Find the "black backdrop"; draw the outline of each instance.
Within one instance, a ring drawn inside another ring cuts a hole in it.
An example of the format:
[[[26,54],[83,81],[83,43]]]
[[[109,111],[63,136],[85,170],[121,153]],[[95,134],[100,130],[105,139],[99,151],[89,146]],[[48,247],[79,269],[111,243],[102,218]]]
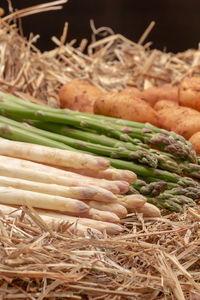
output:
[[[48,12],[22,18],[22,22],[25,35],[28,36],[31,31],[35,34],[40,34],[40,38],[36,45],[43,51],[51,49],[55,46],[51,40],[51,36],[54,35],[60,37],[63,27],[65,21],[69,22],[68,41],[75,38],[79,41],[83,38],[90,39],[91,33],[89,20],[93,19],[97,28],[101,26],[107,26],[112,28],[115,33],[120,33],[134,41],[138,40],[151,21],[155,21],[156,25],[148,37],[147,41],[153,41],[152,47],[164,50],[175,52],[183,51],[189,48],[197,48],[200,40],[200,28],[199,24],[200,16],[200,0],[69,0],[61,11]],[[45,0],[12,0],[13,7],[19,9],[34,5],[51,1]],[[7,8],[7,0],[0,0],[0,7]]]

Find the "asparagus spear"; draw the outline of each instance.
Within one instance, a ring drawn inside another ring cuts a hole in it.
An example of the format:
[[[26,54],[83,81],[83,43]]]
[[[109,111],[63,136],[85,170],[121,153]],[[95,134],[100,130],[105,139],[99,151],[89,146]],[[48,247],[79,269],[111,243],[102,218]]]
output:
[[[153,149],[149,149],[149,151],[155,155],[157,159],[158,163],[158,168],[159,168],[179,174],[181,173],[181,169],[178,163],[174,158],[173,156],[169,155],[167,154],[169,153],[165,153],[158,150]]]
[[[165,192],[168,194],[176,196],[181,195],[185,196],[194,200],[196,200],[200,198],[200,185],[195,187],[191,186],[187,186],[187,187],[174,183],[163,181],[156,178],[146,177],[147,178],[141,177],[139,177],[135,182],[134,184],[131,184],[131,188],[132,187],[137,191],[144,195],[151,196],[156,196],[160,195],[155,193],[160,191],[160,193]],[[155,187],[155,190],[152,188]]]
[[[126,134],[126,133],[115,130],[110,126],[92,121],[83,121],[76,117],[57,113],[51,113],[47,112],[44,110],[35,110],[24,107],[25,108],[19,108],[15,106],[5,103],[1,103],[0,108],[0,110],[1,114],[5,114],[14,118],[15,118],[15,116],[26,119],[40,120],[44,121],[57,123],[66,124],[79,128],[84,129],[88,128],[89,129],[96,130],[101,133],[118,139],[127,142],[132,142],[132,138]]]
[[[180,162],[180,167],[183,174],[188,175],[192,177],[194,177],[198,179],[200,179],[200,165],[186,162],[182,162],[181,164]]]
[[[108,137],[104,135],[100,135],[88,132],[64,125],[47,122],[34,121],[32,120],[29,122],[35,127],[46,130],[48,133],[51,132],[59,134],[59,136],[62,135],[73,138],[89,142],[96,144],[104,145],[110,147],[120,147],[118,148],[124,147],[129,150],[133,151],[137,151],[144,154],[148,159],[143,158],[143,161],[140,161],[141,163],[149,165],[156,168],[157,163],[159,168],[174,172],[180,174],[181,170],[178,163],[175,160],[173,156],[167,153],[161,152],[161,151],[149,148],[146,144],[138,144],[138,146],[134,144],[128,143],[112,138]],[[155,156],[149,157],[149,153],[151,153]],[[144,147],[148,149],[148,153]],[[53,136],[50,137],[53,138]]]
[[[130,150],[134,151],[139,148],[140,149],[144,150],[144,148],[149,150],[149,147],[145,144],[144,144],[139,140],[135,141],[134,145],[133,143],[120,141],[118,139],[109,137],[105,135],[89,132],[85,131],[72,127],[61,124],[57,124],[48,122],[43,122],[39,121],[29,120],[29,123],[35,127],[62,135],[80,140],[81,140],[110,147],[124,147]]]
[[[12,126],[0,121],[0,136],[11,140],[26,142],[36,144],[38,144],[50,147],[56,148],[73,151],[74,150],[72,147],[68,146],[63,143],[52,140],[48,138],[44,137],[37,133],[33,133],[26,130],[25,128],[23,129]]]
[[[189,158],[192,162],[196,162],[196,154],[191,143],[187,141],[181,136],[173,132],[158,128],[148,123],[142,124],[144,123],[135,122],[127,120],[120,120],[116,118],[102,116],[100,115],[93,115],[77,112],[72,112],[69,110],[65,110],[67,114],[77,116],[85,121],[90,120],[94,120],[96,119],[104,123],[108,124],[117,130],[128,133],[132,137],[135,139],[139,139],[145,143],[154,145],[158,146],[163,150],[170,153],[183,157],[185,156]]]
[[[166,190],[167,183],[165,182],[160,181],[148,183],[143,180],[137,180],[132,186],[136,188],[140,193],[149,197],[156,197],[156,205],[159,207],[167,208],[167,204],[170,210],[174,210],[173,206],[174,202],[176,204],[183,205],[188,204],[186,205],[194,206],[195,204],[194,200],[199,198],[200,189],[196,188],[189,187],[187,188],[183,188],[177,185],[177,187],[172,189],[173,190]],[[171,201],[168,204],[164,203],[167,201]],[[153,203],[153,200],[151,200],[151,203]],[[161,201],[163,203],[158,203]],[[155,186],[155,190],[153,189]]]
[[[25,134],[20,133],[20,140],[25,142],[30,140],[31,143],[33,141],[33,137],[36,133],[39,136],[43,136],[46,138],[50,138],[46,141],[56,140],[54,141],[63,143],[70,147],[70,150],[74,150],[76,149],[81,150],[99,155],[105,156],[109,156],[115,158],[122,158],[130,160],[135,160],[144,164],[151,165],[149,166],[156,167],[157,165],[157,161],[154,157],[154,154],[152,154],[147,151],[141,150],[136,147],[134,152],[127,149],[123,147],[114,148],[91,143],[78,140],[57,134],[48,132],[48,131],[38,129],[31,126],[26,123],[20,123],[5,117],[0,116],[0,135],[11,139],[15,139],[16,135],[20,132],[18,129],[25,131]],[[27,135],[28,132],[30,132],[32,136]],[[58,147],[62,147],[58,143]]]
[[[132,151],[136,154],[134,156],[132,153],[132,159],[136,159],[140,162],[151,166],[155,168],[157,165],[158,161],[157,156],[158,156],[156,152],[150,151],[145,149],[147,145],[142,146],[144,145],[138,143],[138,145],[117,140],[117,139],[109,137],[104,135],[100,135],[70,127],[65,125],[46,122],[31,121],[31,125],[32,124],[38,128],[46,130],[55,133],[69,137],[93,143],[96,145],[98,144],[114,148],[119,148],[119,150],[124,148],[128,150]]]
[[[136,150],[144,152],[148,158],[147,151],[141,148],[148,147],[146,144],[138,144],[138,146],[134,144],[123,142],[113,138],[108,137],[104,135],[99,135],[74,128],[65,125],[52,123],[49,122],[31,121],[31,124],[36,127],[42,129],[59,134],[59,135],[63,135],[77,139],[92,142],[90,143],[100,144],[111,147],[124,147],[129,150],[136,151]],[[152,153],[154,156],[154,158],[152,157],[145,161],[141,161],[141,163],[147,164],[153,167],[156,165],[156,159],[159,168],[170,171],[180,174],[181,170],[178,163],[175,159],[175,157],[167,153],[162,152],[154,149],[148,148],[148,153]]]
[[[159,208],[163,208],[171,211],[180,212],[182,211],[182,206],[176,203],[172,200],[170,199],[166,200],[154,198],[148,197],[147,200],[147,202],[152,204],[158,207]]]
[[[177,195],[181,195],[185,196],[194,200],[196,200],[200,198],[200,189],[193,187],[181,188],[183,187],[177,186],[170,190],[168,190],[164,191],[168,194],[176,196]]]
[[[172,189],[180,186],[181,188],[194,187],[200,188],[200,184],[197,182],[193,180],[193,183],[190,187],[187,182],[181,180],[176,183],[168,181],[166,181],[167,183],[167,187],[168,189]],[[150,177],[148,177],[138,176],[139,179],[144,180],[148,183],[153,182],[158,182],[163,180],[155,177],[148,176]]]
[[[144,129],[133,128],[129,128],[109,123],[109,126],[104,122],[96,122],[96,120],[86,119],[81,119],[74,115],[65,114],[53,113],[43,110],[30,109],[25,107],[21,108],[2,102],[0,108],[1,113],[6,113],[12,116],[17,116],[28,119],[40,120],[44,121],[70,125],[79,128],[87,130],[87,129],[92,130],[91,129],[108,136],[113,137],[126,142],[130,142],[134,143],[133,139],[139,139],[146,143],[151,145],[155,145],[159,147],[165,151],[184,158],[188,158],[192,162],[196,162],[196,157],[186,144],[181,141],[176,141],[173,137],[168,135],[164,133],[154,133],[152,129],[142,128]]]
[[[142,124],[144,123],[135,122],[127,120],[120,120],[116,118],[98,115],[94,115],[75,111],[72,111],[68,109],[61,109],[53,108],[46,106],[44,106],[26,101],[12,95],[0,91],[1,100],[3,103],[7,103],[12,102],[17,106],[26,107],[35,110],[42,110],[46,112],[53,113],[57,113],[66,115],[70,115],[86,121],[86,123],[89,121],[94,121],[98,120],[105,124],[106,122],[112,124],[120,125],[125,132],[126,130],[130,131],[131,128],[138,129],[142,130],[142,133],[158,133],[151,138],[151,143],[155,143],[165,148],[165,150],[176,155],[179,151],[182,153],[180,156],[186,152],[189,158],[192,162],[196,162],[196,154],[193,148],[191,143],[187,141],[181,136],[173,132],[158,128],[148,123]],[[178,143],[174,144],[174,139]],[[141,133],[138,138],[141,139]]]
[[[1,195],[3,195],[0,200],[1,205],[2,204],[19,205],[25,205],[29,203],[34,207],[42,208],[47,209],[58,210],[68,212],[75,212],[79,213],[83,212],[87,212],[89,208],[90,207],[83,202],[79,200],[68,198],[63,197],[55,195],[51,195],[42,193],[23,190],[18,189],[10,187],[0,187],[0,191]]]
[[[90,185],[100,187],[109,191],[115,194],[120,194],[126,193],[129,189],[129,184],[125,182],[116,181],[102,180],[97,180],[96,178],[92,178],[84,176],[78,176],[74,177],[57,175],[42,171],[38,170],[33,170],[19,166],[15,166],[13,167],[5,163],[0,162],[0,176],[8,177],[12,177],[21,179],[44,183],[61,185],[70,187],[79,186],[86,186]]]
[[[105,122],[102,119],[100,123],[109,125],[112,130],[116,130],[122,133],[128,134],[128,136],[132,138],[132,143],[139,139],[145,144],[156,146],[160,148],[161,150],[172,154],[181,158],[187,159],[192,162],[196,162],[196,154],[192,147],[192,146],[189,142],[185,141],[183,137],[176,138],[177,134],[171,134],[167,130],[157,129],[154,133],[153,128],[149,127],[145,127],[145,124],[139,126],[125,127],[121,125],[114,123]],[[88,117],[86,119],[85,117],[81,119],[83,119],[85,123],[93,121],[93,119]],[[77,117],[76,114],[72,116]],[[141,124],[143,123],[138,123]]]
[[[184,195],[194,200],[199,199],[200,197],[200,184],[197,182],[193,181],[194,184],[192,186],[188,186],[188,184],[184,184],[186,183],[182,181],[178,181],[178,183],[166,182],[167,186],[167,188],[166,189],[168,193],[171,193],[175,195]],[[140,182],[144,182],[147,186],[148,184],[149,183],[160,182],[161,180],[157,178],[153,177],[140,177],[139,176]]]
[[[194,201],[190,198],[184,195],[174,195],[165,191],[165,192],[160,194],[157,198],[157,199],[162,200],[166,200],[166,201],[170,200],[182,206],[183,205],[195,206],[196,205]]]
[[[167,186],[167,183],[164,181],[152,182],[148,184],[144,181],[137,179],[132,185],[135,189],[139,191],[141,194],[150,196],[155,197],[157,196],[165,190]]]
[[[158,158],[158,166],[164,169],[178,173],[181,172],[179,167],[177,163],[172,158],[157,150],[149,149],[149,151],[143,150],[136,146],[128,143],[118,142],[118,140],[104,136],[100,136],[96,134],[85,132],[71,128],[67,127],[67,132],[72,132],[72,137],[75,132],[75,137],[79,137],[85,139],[90,139],[94,143],[96,138],[97,140],[95,144],[89,143],[85,143],[78,140],[63,136],[59,134],[52,133],[46,130],[37,129],[31,126],[26,123],[22,123],[0,116],[0,120],[6,124],[12,125],[26,130],[36,134],[68,145],[72,149],[76,149],[112,157],[122,157],[132,160],[137,160],[142,163],[149,165],[155,168],[157,162],[156,158]],[[58,124],[48,123],[44,123],[47,124],[47,129],[53,129],[53,125],[58,128],[58,132],[66,127]],[[25,133],[25,134],[19,136],[23,137],[23,141],[30,141],[26,139],[26,135],[29,139],[32,135],[30,136]],[[130,149],[135,152],[130,153],[123,148],[124,144],[127,149]],[[98,145],[97,146],[98,142],[109,146],[108,148]],[[33,122],[34,125],[40,123],[39,127],[43,127],[41,122]],[[8,137],[8,132],[4,131],[4,134]],[[189,164],[192,166],[197,166],[194,164]],[[115,145],[118,149],[114,149]],[[31,138],[30,142],[33,142]],[[156,157],[155,159],[154,154]]]
[[[145,203],[142,207],[132,210],[131,209],[128,211],[133,212],[142,213],[143,217],[152,217],[157,218],[161,217],[161,213],[159,208],[156,207],[156,206],[149,203]]]
[[[89,186],[81,186],[71,187],[59,185],[51,183],[52,184],[31,181],[24,179],[0,176],[0,186],[18,188],[18,189],[27,190],[35,192],[60,196],[67,198],[82,200],[89,200],[100,201],[108,203],[117,202],[117,196],[105,189],[95,186],[87,185]]]
[[[192,179],[193,178],[179,176],[179,175],[174,173],[159,169],[152,168],[150,167],[144,166],[127,161],[124,161],[117,159],[108,158],[108,159],[113,167],[122,169],[126,169],[132,171],[138,175],[143,177],[146,178],[152,177],[157,179],[158,180],[163,180],[169,182],[176,183],[183,186],[188,187],[186,186],[200,187],[200,184],[196,181]]]
[[[107,122],[113,123],[117,125],[126,126],[126,127],[150,130],[155,133],[160,133],[174,138],[175,140],[180,142],[186,145],[186,148],[191,152],[191,156],[192,156],[196,159],[196,154],[191,143],[190,142],[186,140],[180,135],[179,135],[172,131],[168,131],[164,129],[159,128],[149,123],[145,123],[145,124],[139,122],[135,122],[128,120],[121,119],[99,115],[93,115],[85,113],[75,112],[70,110],[65,109],[66,114],[72,114],[84,119],[97,119],[103,122]]]

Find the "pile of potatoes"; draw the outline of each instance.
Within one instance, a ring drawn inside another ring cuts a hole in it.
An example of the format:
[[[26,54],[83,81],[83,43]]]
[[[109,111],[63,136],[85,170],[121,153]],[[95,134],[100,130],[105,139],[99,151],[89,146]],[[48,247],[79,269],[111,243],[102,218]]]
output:
[[[74,80],[62,86],[59,93],[60,104],[62,108],[66,108],[94,114],[99,114],[144,123],[148,122],[156,126],[169,130],[171,130],[183,136],[191,142],[198,155],[200,155],[200,77],[191,77],[183,80],[178,87],[168,85],[152,87],[142,91],[134,87],[129,87],[117,92],[102,92],[96,87],[86,82],[79,80]]]

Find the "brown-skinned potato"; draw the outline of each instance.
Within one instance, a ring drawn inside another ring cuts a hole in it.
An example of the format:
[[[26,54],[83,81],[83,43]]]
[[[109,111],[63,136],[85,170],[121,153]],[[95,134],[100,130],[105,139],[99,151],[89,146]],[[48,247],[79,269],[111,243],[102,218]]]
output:
[[[181,122],[182,125],[185,129],[186,127],[187,126],[183,124],[186,119],[190,117],[200,116],[200,113],[197,111],[193,109],[187,107],[177,106],[172,107],[167,107],[162,109],[158,111],[158,119],[161,127],[167,130],[171,130],[175,131],[175,127]]]
[[[180,83],[178,93],[179,97],[179,101],[180,105],[186,106],[197,110],[200,111],[200,77],[192,77],[184,80]]]
[[[194,134],[199,131],[200,131],[200,114],[198,115],[192,115],[185,117],[187,118],[182,118],[177,124],[174,128],[173,130],[177,133],[181,135],[186,139],[188,139]]]
[[[178,102],[178,88],[170,85],[165,85],[161,86],[157,86],[146,89],[141,92],[141,98],[146,101],[152,106],[154,106],[157,101],[164,99],[179,103]]]
[[[163,99],[158,101],[157,101],[154,106],[153,108],[157,111],[159,111],[163,109],[168,108],[173,109],[173,108],[178,106],[178,103],[170,100]]]
[[[93,108],[94,103],[97,97],[98,97],[104,93],[94,86],[86,82],[79,80],[73,80],[62,86],[60,90],[59,91],[59,96],[60,104],[61,108],[68,108],[72,110],[77,110],[81,112],[92,113],[94,113]]]
[[[140,98],[141,100],[142,96],[142,92],[138,89],[135,87],[127,87],[120,91],[121,94],[124,94]]]
[[[103,96],[98,97],[94,105],[94,112],[97,114],[124,119],[144,123],[148,122],[154,125],[158,126],[158,120],[156,111],[152,108],[149,104],[137,97],[124,94],[120,92],[111,92],[101,95]]]
[[[193,147],[195,150],[198,156],[200,156],[200,131],[197,132],[190,137],[189,141],[192,143]]]

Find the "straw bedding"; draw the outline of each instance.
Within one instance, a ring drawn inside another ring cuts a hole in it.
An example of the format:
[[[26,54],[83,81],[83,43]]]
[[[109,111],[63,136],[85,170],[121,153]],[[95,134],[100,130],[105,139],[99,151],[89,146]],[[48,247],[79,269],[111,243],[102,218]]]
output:
[[[29,209],[22,206],[20,219],[0,214],[0,299],[114,299],[118,300],[127,299],[186,299],[195,300],[200,299],[200,210],[198,205],[197,208],[188,208],[181,214],[163,212],[162,218],[146,219],[139,214],[133,214],[121,222],[125,228],[123,234],[110,237],[105,232],[103,237],[96,236],[88,230],[87,236],[79,237],[66,231],[70,224],[64,223],[56,224],[54,228],[49,228]],[[92,32],[93,43],[86,48],[88,52],[84,51],[87,42],[83,40],[78,48],[73,47],[74,41],[67,43],[67,23],[65,27],[61,39],[53,38],[56,45],[54,50],[42,53],[33,45],[37,37],[30,36],[28,41],[20,35],[20,29],[13,19],[27,14],[54,8],[50,5],[46,7],[39,7],[25,11],[15,13],[0,19],[0,79],[1,89],[22,97],[29,97],[33,100],[55,107],[59,106],[58,97],[58,90],[61,85],[74,78],[83,79],[92,83],[103,90],[118,90],[128,86],[135,86],[141,89],[154,85],[170,83],[176,85],[185,77],[189,75],[200,75],[200,50],[189,50],[183,53],[173,54],[150,49],[150,43],[143,45],[148,29],[137,44],[119,35],[115,35],[110,28],[95,29],[92,23]],[[55,1],[55,9],[67,1]],[[96,40],[98,34],[102,35],[100,39]]]
[[[0,294],[7,299],[98,299],[199,299],[200,293],[199,277],[200,273],[199,257],[200,245],[200,216],[197,209],[190,209],[181,214],[172,214],[156,219],[143,219],[141,215],[131,216],[124,221],[124,233],[114,237],[109,237],[105,233],[104,237],[93,236],[88,229],[87,237],[77,237],[75,233],[70,235],[67,231],[68,224],[61,223],[54,228],[48,229],[45,224],[41,223],[33,213],[22,207],[21,218],[17,220],[9,216],[0,218],[1,243],[0,248],[1,255],[0,276]]]

